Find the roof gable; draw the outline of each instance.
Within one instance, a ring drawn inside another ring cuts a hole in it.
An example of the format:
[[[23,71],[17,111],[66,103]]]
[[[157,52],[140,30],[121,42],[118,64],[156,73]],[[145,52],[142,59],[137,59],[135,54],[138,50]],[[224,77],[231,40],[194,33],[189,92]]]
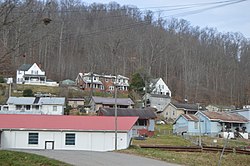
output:
[[[42,130],[63,130],[96,131],[115,131],[115,117],[92,116],[75,116],[53,115],[29,115],[7,114],[0,114],[0,129],[19,129]],[[118,117],[117,123],[118,131],[127,131],[131,129],[139,117]]]

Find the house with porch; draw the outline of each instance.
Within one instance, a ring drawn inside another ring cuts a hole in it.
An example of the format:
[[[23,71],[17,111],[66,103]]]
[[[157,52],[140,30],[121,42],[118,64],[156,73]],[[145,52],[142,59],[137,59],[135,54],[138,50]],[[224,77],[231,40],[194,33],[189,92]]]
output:
[[[231,138],[239,137],[248,139],[248,134],[246,130],[246,126],[248,123],[248,119],[236,113],[224,112],[218,112],[204,111],[200,111],[195,114],[195,115],[200,121],[201,133],[206,135],[215,136],[220,136],[226,138],[227,138],[228,134],[230,139]]]
[[[42,70],[40,65],[38,65],[35,63],[33,64],[24,64],[20,66],[17,70],[16,75],[16,83],[19,84],[24,84],[39,85],[54,86],[58,86],[58,83],[54,81],[47,79],[46,74],[45,76],[45,71]]]
[[[85,91],[89,91],[93,90],[93,92],[101,92],[114,93],[115,89],[115,85],[116,86],[119,92],[122,93],[128,93],[128,89],[129,85],[128,80],[129,82],[129,78],[121,75],[116,75],[118,76],[113,75],[97,74],[89,72],[90,73],[79,73],[76,79],[76,84],[82,89]]]
[[[114,108],[115,106],[116,103],[117,105],[117,107],[120,108],[133,108],[134,104],[134,102],[129,98],[117,98],[117,99],[109,97],[103,97],[93,96],[90,101],[89,105],[91,106],[90,111],[95,112],[101,108]]]
[[[248,122],[245,127],[246,127],[246,130],[249,134],[250,132],[250,107],[248,106],[243,106],[243,109],[229,111],[232,113],[236,113],[246,118],[247,120],[248,118]]]
[[[35,85],[45,84],[46,80],[46,78],[45,71],[44,71],[35,63],[33,64],[24,64],[20,66],[17,70],[16,75],[16,83],[19,84],[37,84]]]
[[[9,97],[7,101],[7,110],[4,110],[0,111],[0,114],[38,114],[57,115],[62,115],[64,114],[65,102],[65,97]]]
[[[154,108],[137,109],[135,108],[130,109],[128,108],[117,108],[117,116],[120,117],[139,117],[133,128],[133,136],[136,137],[140,135],[147,136],[152,136],[154,135],[155,121],[157,117],[155,113]],[[115,108],[101,108],[97,111],[97,115],[100,116],[115,116]]]

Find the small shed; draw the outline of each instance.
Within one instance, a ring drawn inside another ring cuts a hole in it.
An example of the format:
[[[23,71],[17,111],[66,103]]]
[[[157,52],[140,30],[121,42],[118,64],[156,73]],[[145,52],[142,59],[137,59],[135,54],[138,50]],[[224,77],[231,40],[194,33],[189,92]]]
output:
[[[15,149],[44,149],[67,150],[77,150],[100,151],[110,151],[115,150],[115,117],[89,116],[43,115],[29,115],[7,114],[0,114],[0,144],[1,148],[6,149],[12,148]],[[129,147],[132,136],[132,128],[139,117],[117,117],[117,149],[125,149]]]
[[[60,85],[65,86],[72,86],[76,85],[75,81],[68,79],[61,81]]]

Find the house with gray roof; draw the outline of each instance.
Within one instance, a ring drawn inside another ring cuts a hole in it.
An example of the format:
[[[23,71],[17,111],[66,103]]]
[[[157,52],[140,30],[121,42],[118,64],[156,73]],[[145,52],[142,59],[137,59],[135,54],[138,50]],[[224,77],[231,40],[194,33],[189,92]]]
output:
[[[118,117],[123,116],[128,117],[132,116],[139,117],[134,127],[133,128],[133,134],[134,136],[143,135],[152,136],[154,135],[155,121],[155,120],[157,117],[155,113],[155,109],[149,107],[144,109],[130,108],[117,108],[117,115]],[[115,116],[115,108],[101,108],[97,111],[97,115],[100,116]]]
[[[120,108],[133,108],[134,104],[134,102],[129,98],[117,98],[117,99],[109,97],[101,97],[93,96],[91,99],[90,103],[89,104],[91,107],[90,111],[95,112],[100,109],[99,108],[103,107],[104,108],[114,108],[116,103],[117,105],[117,107]]]
[[[33,64],[24,64],[20,66],[17,70],[16,75],[16,83],[19,84],[24,84],[39,85],[54,86],[58,86],[58,83],[54,81],[48,80],[45,74],[45,71],[42,70],[40,66],[35,63]]]
[[[65,102],[65,98],[63,97],[9,97],[8,101],[7,99],[7,104],[8,108],[9,109],[0,111],[1,114],[39,114],[58,115],[62,115],[64,114]]]
[[[44,72],[35,62],[32,66],[32,64],[24,64],[20,66],[17,70],[16,75],[16,83],[19,84],[45,84],[46,80],[45,70]]]
[[[203,110],[203,108],[199,106],[199,109],[197,104],[185,103],[181,103],[173,101],[174,102],[169,103],[163,110],[162,112],[158,112],[161,116],[168,120],[176,120],[178,116],[180,116],[182,114],[190,114],[194,115],[197,111],[202,110]]]
[[[148,93],[144,95],[143,98],[144,102],[146,99],[145,105],[146,103],[146,107],[152,107],[156,109],[156,112],[162,112],[167,105],[171,102],[171,99],[169,95],[153,94]]]

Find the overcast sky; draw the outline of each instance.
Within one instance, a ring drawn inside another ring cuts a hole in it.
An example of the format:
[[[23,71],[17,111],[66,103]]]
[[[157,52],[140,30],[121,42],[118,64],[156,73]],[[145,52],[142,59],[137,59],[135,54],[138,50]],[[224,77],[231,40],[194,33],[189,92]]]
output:
[[[218,31],[223,32],[238,32],[242,33],[245,37],[250,39],[250,0],[243,0],[238,3],[229,4],[233,2],[237,2],[237,0],[112,0],[122,5],[132,5],[137,7],[142,10],[146,10],[146,9],[155,11],[166,10],[160,13],[165,18],[172,18],[170,17],[182,18],[190,22],[194,26],[198,26],[203,28],[206,27],[210,27],[217,28]],[[83,0],[86,4],[90,4],[94,2],[99,3],[108,3],[112,1],[108,0]],[[163,7],[161,8],[150,8],[152,7]],[[170,12],[171,8],[175,10]],[[179,5],[187,5],[185,6],[177,6]],[[190,12],[195,12],[191,15]],[[213,2],[217,2],[216,4]]]

